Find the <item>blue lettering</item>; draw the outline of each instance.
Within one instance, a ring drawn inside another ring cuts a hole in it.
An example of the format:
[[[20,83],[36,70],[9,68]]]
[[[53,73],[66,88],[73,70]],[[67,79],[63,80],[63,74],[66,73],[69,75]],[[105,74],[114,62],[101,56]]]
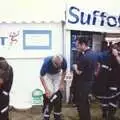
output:
[[[113,27],[117,25],[117,22],[116,17],[112,16],[109,16],[107,19],[107,24],[111,27]],[[115,23],[110,23],[112,22],[114,22]],[[110,21],[111,21],[111,22],[110,22]]]
[[[9,37],[0,37],[1,41],[1,45],[5,45],[5,39]]]
[[[97,25],[102,26],[117,27],[115,26],[120,27],[120,16],[114,16],[110,15],[106,12],[98,11],[100,10],[95,10],[91,13],[92,12],[88,13],[87,13],[83,11],[82,11],[78,8],[74,6],[71,6],[69,9],[69,17],[71,18],[68,18],[68,22],[72,24],[74,24],[78,23],[82,25]]]
[[[96,18],[97,20],[96,16],[99,16],[96,14],[101,12],[96,10],[93,12],[94,17],[93,15],[93,18],[92,25],[95,25],[96,23]]]
[[[75,17],[75,20],[73,21],[68,19],[68,22],[74,24],[78,22],[79,20],[79,16],[74,13],[73,10],[77,10],[78,12],[81,11],[77,8],[73,6],[71,8],[70,6],[69,13],[74,19]]]
[[[118,20],[119,24],[119,28],[120,26],[120,16],[119,16]]]
[[[81,22],[80,20],[81,24],[87,24],[85,23],[90,24],[90,20],[91,16],[89,13],[86,20],[84,19],[85,17],[84,18],[85,13],[83,12],[81,12]]]
[[[106,12],[102,12],[100,16],[101,16],[101,22],[100,26],[104,26],[104,24],[105,20],[103,19],[107,16],[106,15],[105,16]]]

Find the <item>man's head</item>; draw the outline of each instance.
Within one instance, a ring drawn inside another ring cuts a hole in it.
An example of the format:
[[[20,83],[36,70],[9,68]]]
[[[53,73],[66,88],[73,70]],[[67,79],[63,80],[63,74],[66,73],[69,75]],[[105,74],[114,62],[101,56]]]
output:
[[[114,43],[112,46],[112,51],[115,51],[116,49],[117,54],[120,55],[120,42],[116,42],[118,43]]]
[[[55,55],[54,57],[53,55],[52,61],[54,66],[57,68],[61,66],[63,61],[63,57],[60,55]]]
[[[0,89],[2,85],[7,79],[8,81],[9,71],[8,72],[9,65],[4,57],[0,57]]]
[[[0,57],[0,69],[5,70],[7,70],[9,66],[5,58],[4,57]]]
[[[80,37],[82,38],[78,38],[76,42],[76,47],[78,51],[83,52],[87,49],[88,49],[88,47],[89,37]]]

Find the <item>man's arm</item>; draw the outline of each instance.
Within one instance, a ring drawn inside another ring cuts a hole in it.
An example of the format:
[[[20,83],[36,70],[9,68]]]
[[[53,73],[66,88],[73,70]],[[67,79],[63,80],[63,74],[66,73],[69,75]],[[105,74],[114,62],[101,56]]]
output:
[[[94,72],[95,76],[99,76],[98,75],[100,71],[100,62],[97,62],[97,64],[95,70],[95,74]]]
[[[45,60],[41,68],[40,73],[40,79],[45,91],[46,96],[48,97],[52,94],[51,93],[48,88],[44,79],[44,77],[47,71],[46,72],[47,68],[47,64]]]
[[[61,79],[59,88],[60,90],[64,90],[64,81],[66,74],[67,64],[67,60],[66,62],[65,58],[63,58],[62,67]]]
[[[60,83],[59,89],[62,90],[64,90],[64,80],[66,75],[66,71],[62,71]]]
[[[79,75],[83,72],[78,69],[78,65],[77,64],[73,64],[73,66],[72,66],[74,71],[75,71],[77,75]]]
[[[120,64],[120,58],[118,50],[114,49],[112,49],[112,52],[114,56],[115,56],[118,63]]]
[[[116,58],[119,64],[120,64],[120,56],[118,56],[120,55],[116,56]]]
[[[2,88],[3,83],[3,79],[1,77],[0,79],[0,88]]]
[[[43,76],[41,76],[40,79],[45,91],[46,96],[49,97],[51,96],[51,93],[47,86]]]
[[[45,82],[44,77],[41,76],[40,79],[45,90],[46,92],[48,90],[47,86]]]

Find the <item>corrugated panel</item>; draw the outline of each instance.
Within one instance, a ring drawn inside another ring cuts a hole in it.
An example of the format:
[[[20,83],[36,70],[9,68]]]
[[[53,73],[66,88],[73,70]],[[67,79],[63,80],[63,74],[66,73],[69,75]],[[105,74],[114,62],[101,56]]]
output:
[[[27,21],[29,20],[24,21],[20,20],[12,21],[13,20],[9,21],[8,20],[4,21],[0,21],[0,24],[33,24],[46,23],[59,23],[63,21],[64,20],[59,21],[61,20],[57,21],[55,20],[53,21],[49,20],[45,21],[47,20],[41,21],[42,20],[36,21]]]

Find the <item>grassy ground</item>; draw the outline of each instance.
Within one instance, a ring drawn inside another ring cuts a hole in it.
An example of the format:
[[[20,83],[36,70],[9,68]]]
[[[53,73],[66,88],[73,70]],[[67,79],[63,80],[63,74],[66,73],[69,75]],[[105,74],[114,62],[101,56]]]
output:
[[[42,120],[42,118],[41,107],[39,106],[32,106],[34,107],[28,110],[16,110],[12,109],[10,112],[10,120]],[[70,105],[63,105],[63,108],[62,112],[63,120],[79,120],[77,112],[75,107],[73,107]],[[91,112],[92,120],[103,120],[101,117],[101,112],[100,107],[98,103],[94,103],[92,104],[91,105]],[[116,116],[118,116],[119,118],[120,114],[120,110],[118,110]],[[53,116],[51,114],[51,120],[53,120]]]

